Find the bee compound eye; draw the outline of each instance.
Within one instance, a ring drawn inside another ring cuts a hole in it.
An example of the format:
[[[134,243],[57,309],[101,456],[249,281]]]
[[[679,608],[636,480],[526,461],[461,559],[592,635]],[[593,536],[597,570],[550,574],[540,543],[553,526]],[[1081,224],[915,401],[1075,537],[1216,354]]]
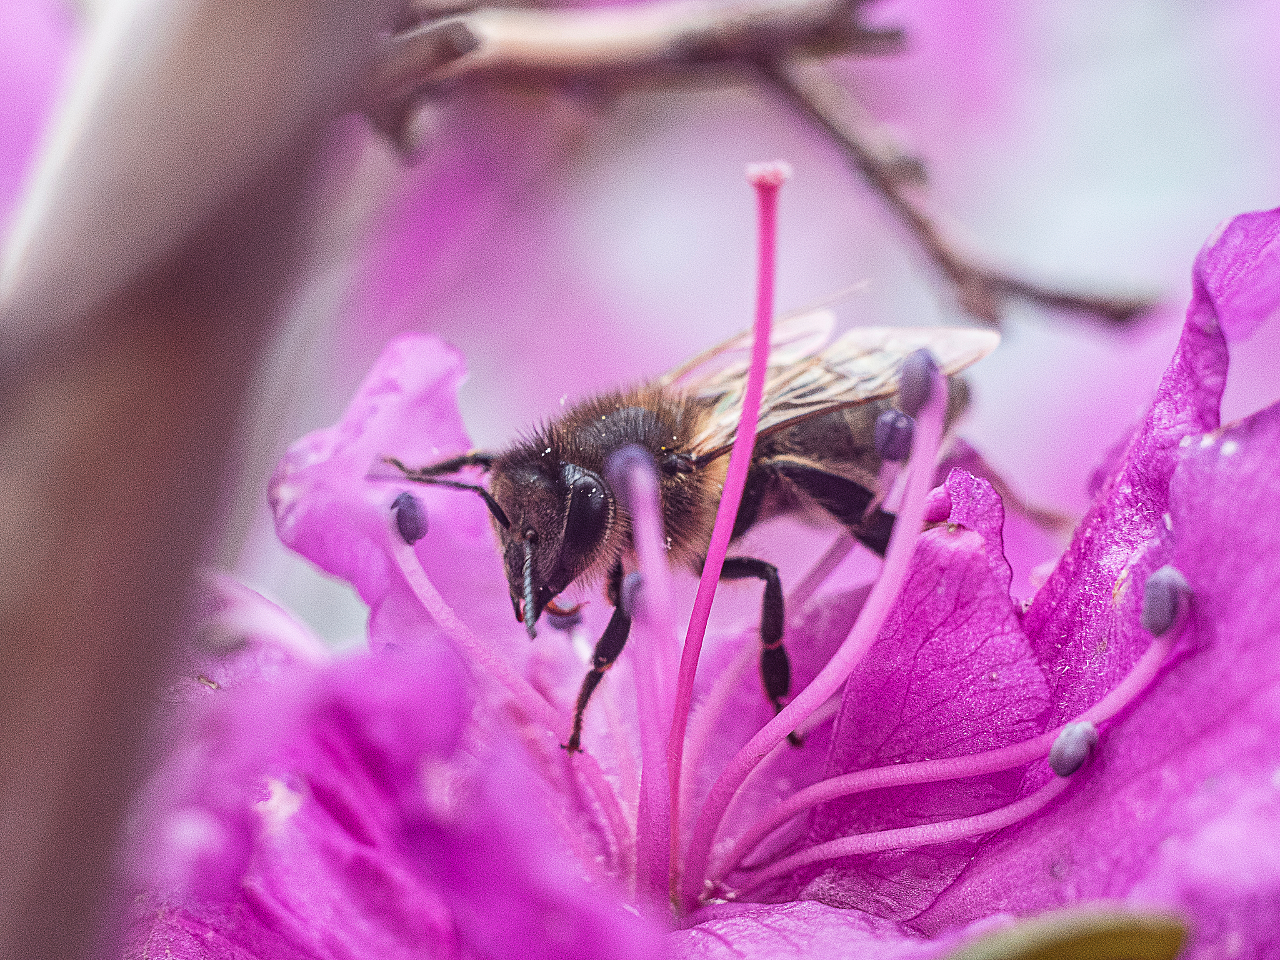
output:
[[[568,488],[568,505],[563,540],[563,549],[568,553],[586,554],[595,548],[603,536],[609,519],[610,501],[603,481],[592,472],[573,464],[564,464],[561,471],[562,477]]]

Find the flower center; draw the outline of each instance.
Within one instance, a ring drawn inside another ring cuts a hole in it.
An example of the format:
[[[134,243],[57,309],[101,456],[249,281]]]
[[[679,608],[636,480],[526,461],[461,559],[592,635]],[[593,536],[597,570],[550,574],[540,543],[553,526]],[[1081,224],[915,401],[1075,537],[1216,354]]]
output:
[[[875,442],[886,469],[882,480],[902,493],[881,569],[851,631],[823,669],[737,752],[716,778],[694,817],[686,817],[688,771],[703,762],[708,730],[725,711],[736,670],[717,681],[707,698],[695,737],[688,738],[694,678],[711,607],[746,482],[768,362],[772,311],[777,192],[787,173],[782,165],[769,165],[750,172],[760,202],[760,279],[752,355],[741,417],[684,647],[677,643],[658,475],[647,453],[634,447],[617,452],[607,466],[608,483],[628,512],[639,575],[625,583],[623,602],[640,637],[628,647],[636,673],[640,767],[636,806],[632,815],[591,753],[564,755],[557,748],[566,715],[458,620],[427,578],[411,545],[425,533],[425,521],[412,495],[402,492],[392,504],[393,553],[413,592],[463,658],[503,689],[525,724],[548,735],[536,738],[546,764],[562,761],[595,803],[616,852],[616,867],[635,882],[636,899],[653,904],[669,898],[677,913],[687,913],[709,899],[747,896],[804,867],[849,856],[939,844],[1000,830],[1036,812],[1062,793],[1096,748],[1099,728],[1142,694],[1166,660],[1186,606],[1186,581],[1169,567],[1153,575],[1146,586],[1141,624],[1156,638],[1119,686],[1074,721],[1021,743],[960,757],[896,764],[829,777],[793,793],[746,824],[735,824],[736,839],[716,847],[730,805],[749,779],[779,756],[787,739],[810,731],[834,717],[847,679],[880,634],[903,589],[925,520],[941,519],[929,492],[943,434],[948,395],[946,379],[927,350],[910,355],[899,372],[898,407],[876,421]],[[840,837],[777,855],[765,843],[779,830],[820,804],[872,790],[966,779],[1043,762],[1053,774],[1044,786],[1006,806],[958,819]],[[786,600],[793,609],[813,595],[844,558],[853,541],[842,536]],[[686,843],[680,828],[690,821],[694,825]],[[618,763],[623,771],[635,765],[629,756]]]

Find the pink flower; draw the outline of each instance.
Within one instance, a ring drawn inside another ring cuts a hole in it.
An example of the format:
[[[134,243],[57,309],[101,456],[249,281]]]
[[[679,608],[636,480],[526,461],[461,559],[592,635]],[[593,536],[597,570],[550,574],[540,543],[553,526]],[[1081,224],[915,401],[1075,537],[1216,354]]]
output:
[[[1279,821],[1279,616],[1272,513],[1279,491],[1280,405],[1220,429],[1217,410],[1226,378],[1227,338],[1244,335],[1280,303],[1280,210],[1237,217],[1201,251],[1183,337],[1150,411],[1115,458],[1067,552],[1025,610],[1011,600],[1001,540],[1003,507],[988,483],[956,470],[926,500],[909,500],[933,522],[898,575],[892,546],[881,583],[897,577],[883,626],[826,714],[810,718],[804,748],[779,747],[736,793],[725,819],[704,829],[725,764],[771,717],[751,670],[757,595],[716,608],[695,693],[678,825],[647,800],[643,706],[662,636],[645,581],[633,640],[593,701],[581,756],[559,750],[584,660],[555,630],[530,643],[512,615],[482,502],[460,491],[414,487],[426,524],[411,546],[399,535],[391,506],[406,486],[378,466],[383,455],[422,463],[467,448],[452,395],[463,370],[459,356],[429,336],[393,341],[338,424],[299,441],[278,469],[272,496],[281,537],[323,569],[352,581],[371,608],[371,653],[326,666],[300,661],[271,676],[210,691],[148,807],[160,863],[186,863],[142,899],[132,956],[164,946],[180,957],[217,944],[225,956],[675,956],[795,957],[817,955],[938,956],[973,937],[1051,907],[1106,902],[1176,911],[1190,926],[1190,957],[1268,955],[1280,941],[1270,906],[1280,894],[1280,861],[1271,852]],[[792,586],[787,640],[803,690],[875,601],[845,565],[819,585]],[[1101,732],[1071,765],[1044,762],[1059,729],[1084,716]],[[678,840],[675,932],[660,934],[667,885],[665,849],[645,842],[674,828]],[[1144,586],[1165,566],[1178,570],[1190,591],[1144,600]],[[590,638],[602,611],[586,609]]]

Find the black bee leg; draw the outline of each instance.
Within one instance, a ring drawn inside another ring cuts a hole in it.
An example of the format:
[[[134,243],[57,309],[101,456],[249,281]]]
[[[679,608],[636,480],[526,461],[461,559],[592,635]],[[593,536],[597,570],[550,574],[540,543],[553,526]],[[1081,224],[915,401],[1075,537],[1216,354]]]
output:
[[[579,752],[585,710],[593,693],[607,671],[613,664],[624,648],[631,628],[632,618],[624,609],[621,597],[622,566],[618,565],[611,573],[607,587],[607,596],[614,605],[614,611],[604,633],[595,646],[591,668],[583,680],[576,704],[571,735],[568,742],[562,746],[570,752]]]
[[[571,735],[567,743],[562,746],[571,753],[581,751],[580,744],[585,710],[592,695],[606,672],[613,664],[622,651],[628,638],[632,620],[619,605],[614,611],[604,633],[596,645],[592,660],[592,666],[582,683],[576,704]]]
[[[896,516],[877,507],[856,527],[851,529],[857,540],[882,557],[886,552]]]
[[[880,556],[885,555],[895,516],[877,507],[868,511],[874,497],[871,491],[855,481],[796,459],[778,458],[767,462],[770,466],[793,483],[825,510],[842,523],[862,543]]]
[[[762,560],[746,557],[728,557],[724,562],[721,579],[733,580],[758,577],[764,584],[760,632],[762,645],[760,664],[762,680],[766,695],[777,713],[781,711],[790,690],[791,667],[788,655],[783,645],[783,638],[785,619],[783,594],[776,567]],[[803,745],[799,734],[793,732],[787,736],[793,747]]]

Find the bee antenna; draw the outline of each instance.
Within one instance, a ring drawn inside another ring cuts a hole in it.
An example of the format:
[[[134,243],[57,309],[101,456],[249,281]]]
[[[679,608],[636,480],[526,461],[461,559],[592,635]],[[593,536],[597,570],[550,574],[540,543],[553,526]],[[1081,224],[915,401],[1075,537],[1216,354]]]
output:
[[[487,489],[479,485],[433,477],[417,475],[408,475],[407,479],[420,483],[470,491],[478,494],[484,501],[490,513],[503,529],[510,529],[510,521],[503,510]]]
[[[524,545],[523,584],[524,602],[524,623],[530,639],[536,639],[536,616],[534,610],[534,587],[533,574],[534,566],[533,543],[531,539],[525,538]]]

